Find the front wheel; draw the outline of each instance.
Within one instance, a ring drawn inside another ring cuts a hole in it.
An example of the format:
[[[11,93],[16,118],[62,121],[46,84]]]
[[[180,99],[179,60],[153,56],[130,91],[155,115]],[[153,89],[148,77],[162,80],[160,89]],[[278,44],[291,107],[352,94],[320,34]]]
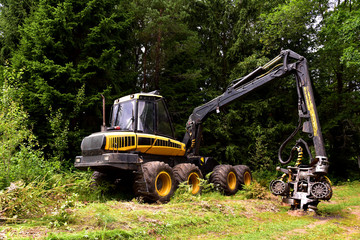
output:
[[[143,164],[142,168],[142,172],[137,173],[135,177],[134,188],[135,195],[143,197],[146,201],[154,202],[158,201],[161,202],[165,202],[169,201],[174,192],[175,186],[175,181],[172,169],[169,165],[163,162],[154,161]]]
[[[216,188],[222,192],[226,195],[234,195],[238,190],[238,184],[237,175],[235,170],[233,166],[229,165],[219,165],[214,168],[212,173],[210,177],[210,182],[214,184]]]
[[[92,175],[91,180],[90,186],[93,190],[97,190],[101,189],[102,192],[106,191],[110,186],[114,186],[114,178],[102,172],[96,171],[94,171]]]

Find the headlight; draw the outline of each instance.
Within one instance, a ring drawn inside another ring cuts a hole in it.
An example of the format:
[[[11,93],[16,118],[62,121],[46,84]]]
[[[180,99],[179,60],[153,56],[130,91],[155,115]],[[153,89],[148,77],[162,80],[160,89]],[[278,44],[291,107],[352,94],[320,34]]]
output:
[[[76,163],[80,163],[81,162],[81,158],[80,157],[76,157],[75,161]]]
[[[104,155],[104,159],[103,157],[104,161],[109,161],[110,156],[108,155]]]

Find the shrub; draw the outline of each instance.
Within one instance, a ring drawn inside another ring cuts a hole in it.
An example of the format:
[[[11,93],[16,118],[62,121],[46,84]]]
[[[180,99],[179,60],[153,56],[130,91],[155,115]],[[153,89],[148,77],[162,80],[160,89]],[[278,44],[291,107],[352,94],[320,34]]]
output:
[[[44,160],[43,153],[40,148],[32,131],[28,126],[28,115],[21,105],[21,97],[22,89],[16,86],[18,81],[21,79],[22,72],[12,71],[6,68],[5,68],[2,75],[3,80],[0,92],[0,157],[1,161],[0,168],[0,189],[7,187],[13,182],[21,180],[25,183],[29,183],[39,176],[49,176],[58,169],[58,164],[55,162],[48,162]]]
[[[270,194],[268,190],[264,187],[260,185],[257,181],[253,181],[250,185],[246,186],[246,185],[243,186],[243,190],[239,192],[241,192],[247,199],[268,199],[270,198]]]

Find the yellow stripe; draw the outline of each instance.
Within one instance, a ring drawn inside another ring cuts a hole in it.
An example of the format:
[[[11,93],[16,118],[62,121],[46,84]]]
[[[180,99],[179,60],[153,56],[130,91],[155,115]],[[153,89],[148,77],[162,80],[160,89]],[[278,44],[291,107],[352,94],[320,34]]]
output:
[[[318,128],[316,118],[314,107],[313,103],[310,101],[311,97],[308,87],[304,87],[304,92],[306,96],[306,98],[305,98],[308,108],[308,109],[310,113],[310,117],[313,129],[314,135],[314,136],[318,136]]]

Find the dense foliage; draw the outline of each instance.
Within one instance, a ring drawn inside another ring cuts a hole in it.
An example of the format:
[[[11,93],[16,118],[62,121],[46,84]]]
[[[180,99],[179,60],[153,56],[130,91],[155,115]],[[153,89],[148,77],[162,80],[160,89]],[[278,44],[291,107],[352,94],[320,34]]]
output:
[[[281,49],[289,48],[307,57],[310,63],[312,79],[316,89],[316,98],[328,155],[331,162],[332,175],[344,178],[356,177],[359,172],[358,162],[360,158],[360,100],[359,91],[360,83],[358,79],[360,63],[360,3],[356,1],[290,0],[263,1],[255,0],[93,0],[89,1],[81,0],[0,0],[0,69],[1,73],[0,140],[1,172],[8,172],[8,179],[0,178],[2,184],[9,184],[11,172],[27,163],[15,159],[28,159],[35,177],[37,166],[52,163],[54,167],[38,168],[43,169],[71,168],[74,156],[79,153],[81,140],[85,135],[98,130],[101,123],[101,94],[106,96],[108,110],[114,98],[136,92],[159,89],[166,98],[174,121],[177,138],[182,139],[185,123],[193,108],[215,97],[223,92],[232,79],[243,76],[279,53]],[[202,154],[212,156],[224,162],[249,164],[254,170],[271,171],[277,163],[277,150],[281,143],[292,131],[297,121],[296,92],[293,79],[289,77],[253,94],[243,101],[235,103],[218,115],[211,116],[205,123]]]

